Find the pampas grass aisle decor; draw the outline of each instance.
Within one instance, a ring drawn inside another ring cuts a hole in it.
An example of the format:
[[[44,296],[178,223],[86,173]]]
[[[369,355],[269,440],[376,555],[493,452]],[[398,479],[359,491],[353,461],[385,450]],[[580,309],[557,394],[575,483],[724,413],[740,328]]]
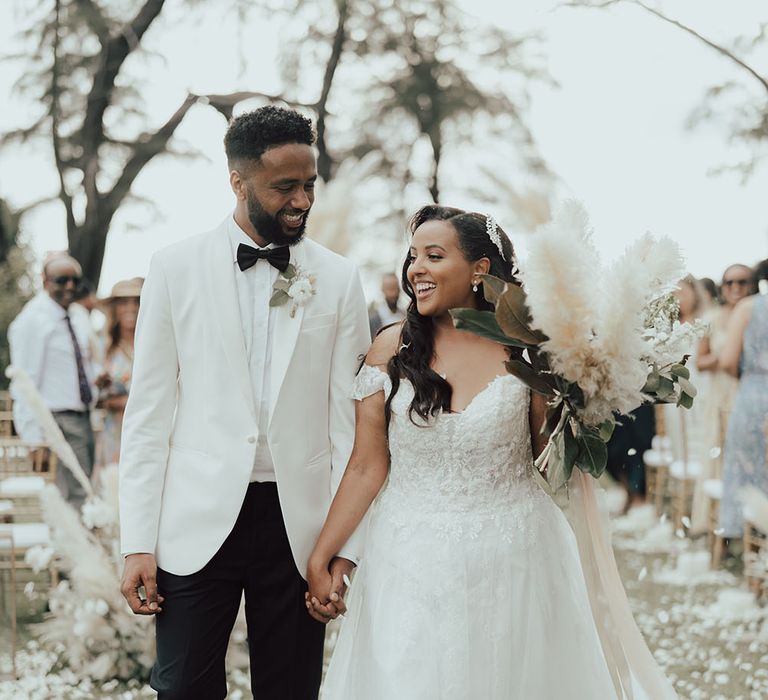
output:
[[[82,486],[88,496],[93,496],[93,489],[89,479],[79,462],[74,452],[62,433],[54,418],[28,374],[21,368],[10,366],[6,370],[6,375],[12,382],[11,389],[14,394],[21,396],[33,412],[43,432],[48,446],[71,472]]]

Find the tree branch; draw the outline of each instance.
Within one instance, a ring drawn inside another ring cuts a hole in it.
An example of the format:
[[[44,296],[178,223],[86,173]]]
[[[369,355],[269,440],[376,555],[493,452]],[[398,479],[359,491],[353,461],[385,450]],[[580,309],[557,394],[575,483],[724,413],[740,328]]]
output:
[[[52,140],[55,161],[59,178],[59,198],[65,207],[68,239],[72,236],[76,228],[76,224],[74,216],[72,197],[67,191],[64,178],[65,167],[61,152],[61,139],[59,131],[59,101],[60,93],[59,86],[60,64],[59,48],[61,24],[61,0],[56,0],[55,7],[55,23],[52,50],[53,57],[51,71],[51,102],[50,109]]]
[[[693,29],[678,21],[668,17],[659,11],[646,5],[639,0],[629,0],[634,4],[664,21],[678,27],[696,38],[733,62],[753,76],[768,93],[768,79],[761,75],[753,68],[742,60],[732,52],[726,48],[706,38]]]
[[[104,47],[109,40],[110,31],[108,25],[102,12],[98,5],[92,0],[74,0],[82,13],[84,19],[89,28],[95,33],[101,46]]]
[[[660,11],[647,5],[640,0],[604,0],[600,2],[581,2],[577,1],[562,3],[565,7],[592,8],[600,9],[619,4],[630,4],[635,5],[649,13],[689,34],[730,60],[748,73],[760,83],[763,88],[768,92],[768,79],[760,74],[756,70],[725,47],[705,37],[690,27],[677,20],[672,19]]]
[[[101,52],[101,63],[95,75],[88,97],[85,116],[80,135],[85,158],[94,157],[104,135],[103,115],[110,104],[116,78],[126,58],[138,45],[146,31],[162,10],[165,0],[147,0],[135,17],[117,34],[111,37]]]
[[[330,56],[326,65],[320,97],[316,106],[317,118],[316,126],[317,134],[317,147],[319,152],[318,165],[318,175],[327,183],[331,178],[331,168],[332,162],[328,152],[325,138],[326,130],[327,104],[335,73],[340,61],[346,37],[346,22],[348,15],[348,0],[337,0],[338,19]]]
[[[156,131],[135,144],[134,153],[129,159],[122,173],[110,192],[104,198],[104,203],[108,211],[115,212],[127,195],[135,179],[143,168],[154,157],[164,151],[174,132],[188,111],[200,99],[195,94],[189,94],[182,104],[170,118]]]
[[[234,107],[240,102],[250,99],[257,98],[261,98],[271,102],[283,102],[293,107],[314,108],[314,105],[286,100],[283,96],[251,91],[238,91],[227,94],[213,94],[203,95],[199,97],[200,102],[204,104],[208,104],[219,112],[228,120],[232,118]]]

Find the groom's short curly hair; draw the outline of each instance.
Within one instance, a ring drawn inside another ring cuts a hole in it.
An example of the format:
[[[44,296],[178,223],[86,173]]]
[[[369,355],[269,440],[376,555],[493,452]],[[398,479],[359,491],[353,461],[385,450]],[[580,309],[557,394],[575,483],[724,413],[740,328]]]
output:
[[[296,111],[272,105],[268,105],[240,115],[231,119],[224,139],[225,151],[229,164],[238,161],[259,161],[264,153],[270,148],[289,143],[312,145],[316,139],[311,120]]]

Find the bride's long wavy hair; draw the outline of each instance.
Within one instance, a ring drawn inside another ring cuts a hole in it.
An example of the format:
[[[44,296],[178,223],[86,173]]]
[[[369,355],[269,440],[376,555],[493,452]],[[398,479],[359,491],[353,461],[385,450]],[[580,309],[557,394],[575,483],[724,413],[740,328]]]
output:
[[[440,412],[450,412],[452,393],[451,385],[431,368],[434,355],[434,328],[433,319],[418,312],[415,294],[407,278],[410,261],[408,255],[403,265],[401,279],[403,289],[410,301],[402,328],[398,351],[389,361],[387,369],[392,385],[392,390],[385,404],[387,426],[391,417],[391,402],[397,392],[402,379],[406,378],[413,386],[414,396],[408,412],[411,420],[418,425],[414,419],[414,413],[424,421]],[[445,221],[451,224],[457,234],[460,248],[466,260],[472,263],[486,257],[490,262],[489,274],[519,285],[519,281],[513,275],[514,248],[504,231],[497,226],[504,253],[503,259],[496,246],[490,239],[487,232],[485,215],[455,208],[429,204],[416,212],[410,221],[409,228],[411,235],[425,222],[433,220]],[[493,310],[493,305],[486,301],[481,286],[475,294],[478,310]]]

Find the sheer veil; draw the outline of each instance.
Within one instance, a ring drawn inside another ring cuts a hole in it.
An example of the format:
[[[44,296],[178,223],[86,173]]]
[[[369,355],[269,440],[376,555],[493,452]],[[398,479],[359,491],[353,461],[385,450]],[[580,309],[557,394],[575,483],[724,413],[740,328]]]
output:
[[[569,500],[564,509],[576,536],[580,558],[588,590],[592,611],[605,657],[619,698],[623,700],[674,700],[677,695],[649,650],[634,620],[611,546],[607,510],[601,508],[593,478],[575,468],[569,484]]]

